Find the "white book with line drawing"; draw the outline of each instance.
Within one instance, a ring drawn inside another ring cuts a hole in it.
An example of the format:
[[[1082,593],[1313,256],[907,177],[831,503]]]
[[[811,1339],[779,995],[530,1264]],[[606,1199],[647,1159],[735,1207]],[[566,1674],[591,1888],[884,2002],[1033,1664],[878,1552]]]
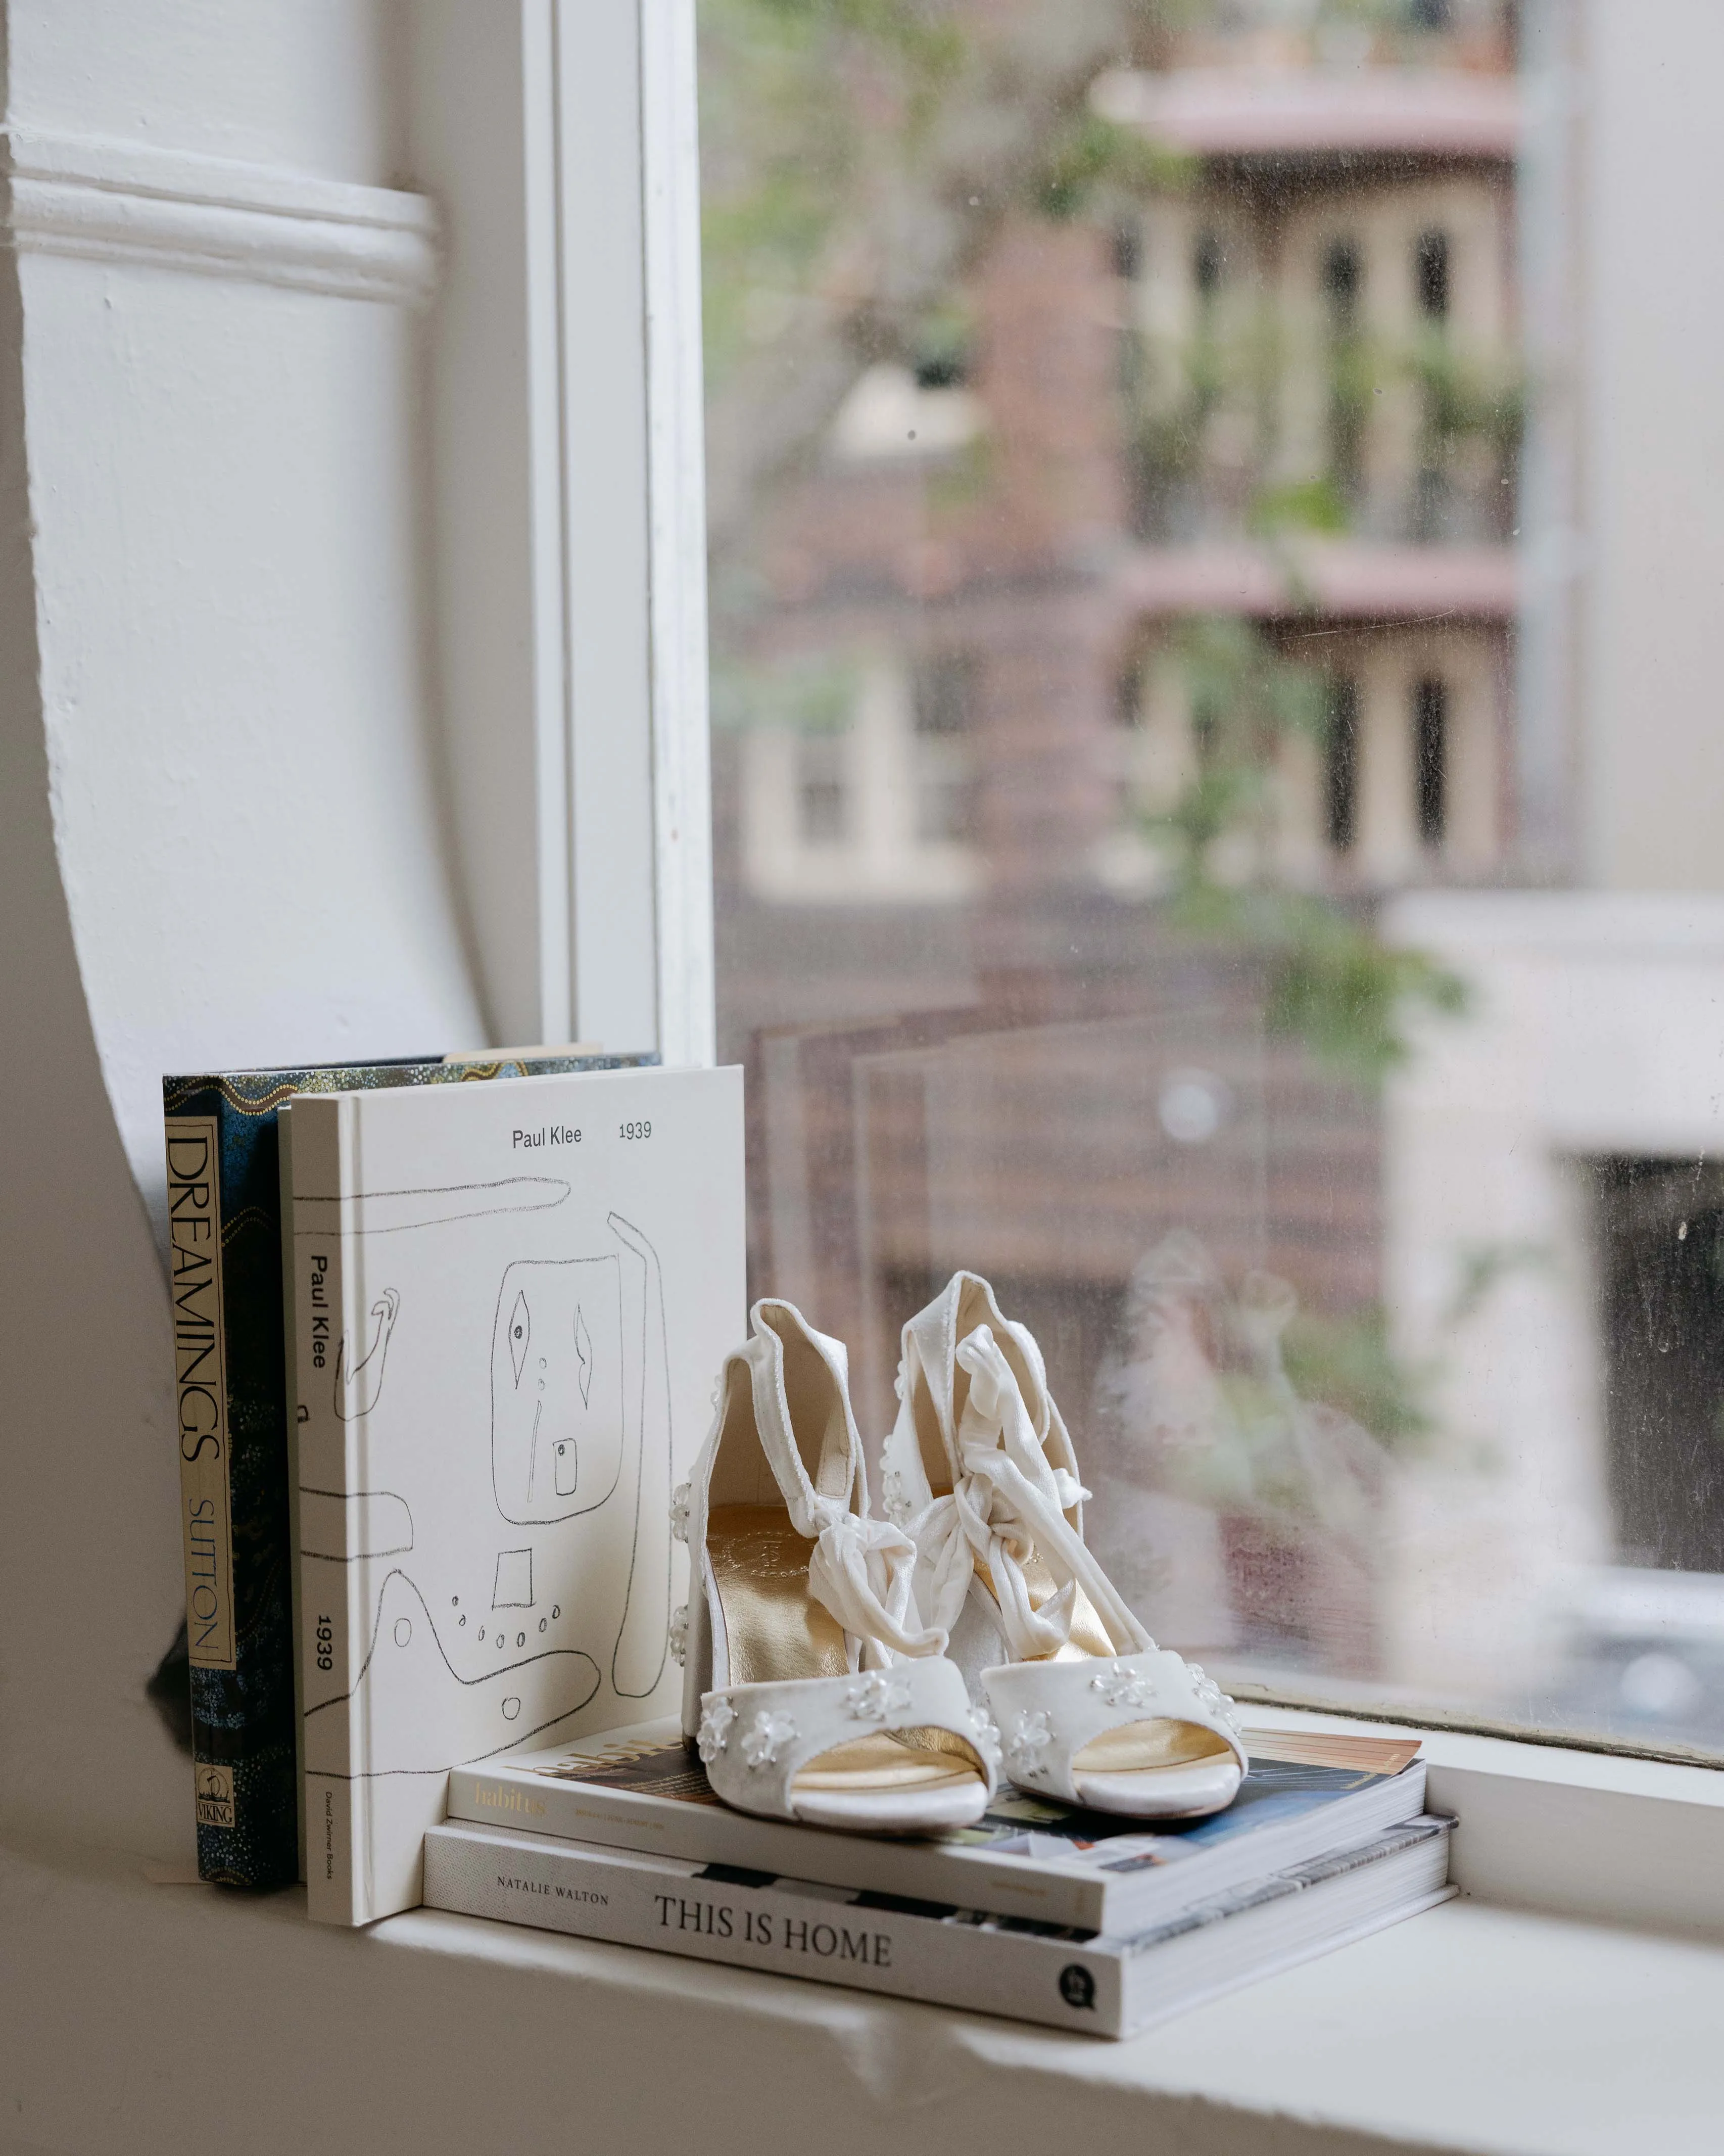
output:
[[[297,1096],[293,1105],[293,1320],[298,1402],[300,1619],[310,1913],[323,1921],[361,1925],[420,1901],[422,1837],[442,1817],[448,1771],[675,1709],[681,1676],[669,1651],[672,1609],[685,1600],[685,1553],[670,1537],[670,1500],[705,1434],[716,1371],[746,1325],[741,1077],[734,1070],[596,1072],[436,1089]]]

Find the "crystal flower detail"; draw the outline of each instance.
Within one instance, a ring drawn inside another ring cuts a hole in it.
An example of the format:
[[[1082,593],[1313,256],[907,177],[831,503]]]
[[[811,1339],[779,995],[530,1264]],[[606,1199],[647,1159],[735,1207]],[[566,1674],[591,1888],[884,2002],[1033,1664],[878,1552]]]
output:
[[[669,1632],[669,1645],[671,1656],[679,1666],[685,1664],[689,1623],[689,1610],[686,1604],[678,1608],[673,1614]]]
[[[1116,1659],[1109,1670],[1090,1679],[1090,1688],[1101,1695],[1106,1706],[1114,1708],[1141,1708],[1147,1707],[1156,1694],[1154,1682],[1146,1673],[1126,1669]]]
[[[754,1771],[776,1763],[782,1747],[794,1739],[797,1734],[796,1724],[791,1716],[761,1710],[741,1738],[741,1750],[748,1768]]]
[[[909,1685],[885,1671],[875,1671],[847,1686],[844,1697],[848,1715],[854,1720],[880,1722],[910,1708],[911,1695]]]
[[[974,1747],[990,1768],[998,1769],[1001,1758],[1000,1733],[984,1708],[977,1707],[970,1708],[967,1718]]]
[[[1040,1771],[1042,1756],[1054,1742],[1049,1712],[1024,1709],[1018,1713],[1005,1738],[1005,1753],[1014,1774],[1030,1775]]]
[[[901,1528],[906,1525],[911,1516],[912,1509],[902,1474],[895,1470],[887,1470],[882,1478],[882,1506],[886,1519]]]
[[[686,1543],[688,1538],[691,1497],[690,1484],[685,1481],[675,1486],[673,1491],[670,1504],[670,1522],[673,1537],[679,1542]]]
[[[697,1749],[703,1763],[710,1763],[726,1748],[728,1732],[736,1718],[736,1711],[726,1697],[716,1694],[705,1702],[697,1735]]]
[[[1188,1665],[1193,1681],[1193,1689],[1198,1703],[1208,1712],[1236,1730],[1238,1726],[1234,1709],[1235,1703],[1198,1665]]]

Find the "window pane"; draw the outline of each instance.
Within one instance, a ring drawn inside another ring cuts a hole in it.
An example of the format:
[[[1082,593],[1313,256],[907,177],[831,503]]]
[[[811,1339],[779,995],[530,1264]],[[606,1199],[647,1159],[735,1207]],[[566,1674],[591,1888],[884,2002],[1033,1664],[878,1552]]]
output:
[[[859,1418],[871,1445],[890,1425],[899,1327],[961,1266],[983,1273],[1039,1339],[1093,1498],[1089,1537],[1155,1634],[1244,1685],[1662,1748],[1724,1753],[1724,779],[1711,631],[1724,552],[1712,352],[1724,331],[1724,250],[1695,233],[1717,199],[1706,86],[1724,67],[1724,16],[1590,10],[1505,0],[701,0],[721,1048],[749,1070],[752,1276],[849,1342]]]

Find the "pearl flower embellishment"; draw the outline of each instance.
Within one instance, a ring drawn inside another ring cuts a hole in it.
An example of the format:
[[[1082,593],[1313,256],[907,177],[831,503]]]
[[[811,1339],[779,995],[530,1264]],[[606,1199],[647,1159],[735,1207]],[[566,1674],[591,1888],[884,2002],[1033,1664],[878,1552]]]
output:
[[[1108,1707],[1117,1709],[1147,1707],[1156,1693],[1153,1681],[1143,1672],[1128,1670],[1116,1659],[1109,1670],[1090,1679],[1090,1689],[1099,1694]]]
[[[967,1718],[975,1748],[990,1768],[998,1769],[1001,1758],[1000,1732],[985,1710],[980,1707],[971,1707]]]
[[[1239,1725],[1234,1710],[1235,1703],[1198,1665],[1192,1664],[1188,1666],[1193,1681],[1193,1691],[1200,1705],[1236,1732]]]
[[[669,1635],[669,1645],[671,1656],[679,1667],[685,1664],[689,1623],[689,1611],[686,1604],[675,1609],[671,1620]]]
[[[849,1686],[844,1694],[846,1712],[853,1720],[883,1722],[894,1715],[907,1711],[911,1702],[909,1685],[885,1671],[875,1671]]]
[[[791,1716],[761,1710],[741,1738],[741,1751],[749,1769],[755,1770],[775,1763],[783,1746],[793,1741],[798,1731]]]
[[[673,1491],[670,1504],[670,1522],[673,1537],[679,1542],[686,1543],[688,1538],[691,1496],[690,1484],[685,1481],[675,1486]]]
[[[1041,1770],[1042,1756],[1054,1742],[1050,1718],[1047,1711],[1020,1710],[1005,1738],[1005,1750],[1014,1774],[1030,1775]]]
[[[736,1719],[736,1711],[726,1698],[720,1695],[710,1697],[704,1704],[697,1736],[697,1750],[703,1763],[709,1763],[726,1749],[729,1729]]]

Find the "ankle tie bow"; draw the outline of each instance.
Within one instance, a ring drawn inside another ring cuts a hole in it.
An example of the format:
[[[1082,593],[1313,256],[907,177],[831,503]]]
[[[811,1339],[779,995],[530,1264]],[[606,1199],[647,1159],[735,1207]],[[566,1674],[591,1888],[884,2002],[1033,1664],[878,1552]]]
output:
[[[885,1667],[893,1656],[916,1658],[943,1654],[947,1639],[947,1630],[934,1626],[909,1630],[916,1545],[906,1532],[886,1521],[862,1517],[830,1499],[817,1495],[808,1509],[807,1531],[812,1529],[817,1539],[808,1564],[809,1591],[846,1633],[853,1668]]]
[[[1090,1496],[1073,1475],[1049,1463],[1013,1370],[988,1325],[977,1326],[957,1348],[957,1360],[971,1378],[957,1437],[962,1471],[951,1495],[935,1498],[908,1526],[933,1584],[929,1622],[949,1634],[979,1568],[992,1585],[1010,1656],[1018,1661],[1045,1659],[1069,1640],[1080,1586],[1119,1651],[1136,1650],[1147,1637],[1065,1513]],[[1056,1593],[1034,1606],[1024,1567],[1033,1558],[1038,1558],[1056,1582]]]

